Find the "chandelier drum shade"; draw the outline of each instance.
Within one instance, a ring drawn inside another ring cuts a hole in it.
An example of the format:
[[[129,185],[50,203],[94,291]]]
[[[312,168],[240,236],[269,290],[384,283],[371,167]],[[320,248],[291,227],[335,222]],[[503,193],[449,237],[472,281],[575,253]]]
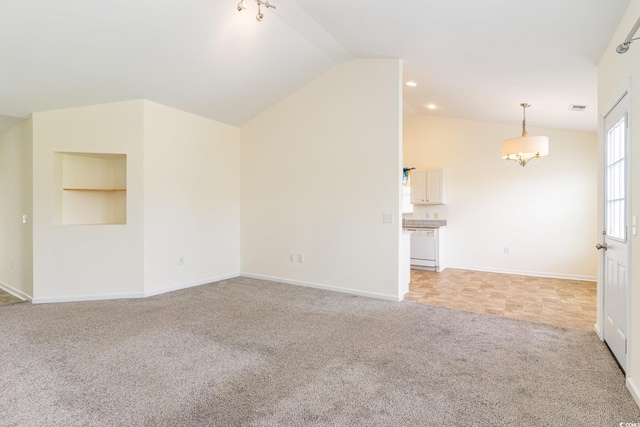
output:
[[[506,140],[502,144],[502,157],[507,160],[514,160],[518,157],[526,158],[525,157],[533,158],[548,155],[549,151],[549,138],[545,136],[523,136]]]
[[[520,165],[524,167],[531,159],[548,155],[549,151],[549,138],[546,136],[529,136],[526,130],[526,110],[530,105],[522,102],[523,112],[522,136],[505,140],[502,144],[502,150],[501,154],[503,159],[516,161]]]

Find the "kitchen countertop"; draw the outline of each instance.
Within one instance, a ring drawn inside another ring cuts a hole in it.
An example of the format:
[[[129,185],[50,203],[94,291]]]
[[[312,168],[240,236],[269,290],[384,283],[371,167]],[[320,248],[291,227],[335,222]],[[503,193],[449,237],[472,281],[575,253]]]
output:
[[[403,221],[403,227],[420,228],[438,228],[442,227],[447,226],[447,220],[418,219],[405,218]]]

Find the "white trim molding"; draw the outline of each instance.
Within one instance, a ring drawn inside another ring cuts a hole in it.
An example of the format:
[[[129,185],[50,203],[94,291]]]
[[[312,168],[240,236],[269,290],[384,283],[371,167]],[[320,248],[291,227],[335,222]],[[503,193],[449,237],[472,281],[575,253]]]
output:
[[[16,297],[26,301],[31,301],[32,297],[19,290],[16,289],[2,282],[0,282],[0,289],[1,289],[7,292]]]
[[[150,291],[146,291],[143,293],[143,297],[148,297],[175,291],[203,285],[221,281],[234,278],[239,277],[239,274],[232,274],[228,275],[217,276],[213,278],[204,279],[171,286]]]
[[[601,341],[604,341],[604,337],[600,326],[599,323],[595,323],[594,326],[594,330],[596,334]]]
[[[326,290],[343,293],[396,302],[402,301],[402,297],[397,295],[384,294],[353,289],[334,286],[303,281],[293,280],[277,277],[263,275],[259,275],[245,272],[241,272],[240,276],[254,279],[271,281],[281,283],[312,288]]]
[[[521,270],[515,270],[491,268],[472,266],[451,265],[447,265],[447,268],[452,269],[456,269],[476,271],[518,275],[561,279],[594,282],[597,282],[597,277],[593,276],[569,274],[545,272]]]
[[[62,296],[58,297],[38,298],[33,298],[31,303],[35,304],[54,303],[73,302],[92,301],[105,300],[122,299],[141,298],[145,297],[143,293],[124,293],[122,294],[108,294],[86,295]]]
[[[638,406],[640,407],[640,389],[633,379],[634,378],[628,377],[627,376],[626,384],[629,391]]]
[[[239,277],[239,274],[230,274],[189,282],[179,284],[146,292],[138,292],[118,294],[79,295],[45,298],[34,298],[31,302],[35,304],[46,303],[73,302],[121,299],[144,298],[193,287],[212,283],[237,277]]]

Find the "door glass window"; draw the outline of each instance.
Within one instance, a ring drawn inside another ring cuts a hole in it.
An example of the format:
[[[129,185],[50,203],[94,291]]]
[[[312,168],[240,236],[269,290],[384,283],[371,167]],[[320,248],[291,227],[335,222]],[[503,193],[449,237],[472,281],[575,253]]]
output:
[[[606,236],[626,241],[626,205],[625,196],[626,192],[625,185],[625,142],[626,116],[618,121],[607,133],[606,148],[606,168],[607,172],[606,181]]]

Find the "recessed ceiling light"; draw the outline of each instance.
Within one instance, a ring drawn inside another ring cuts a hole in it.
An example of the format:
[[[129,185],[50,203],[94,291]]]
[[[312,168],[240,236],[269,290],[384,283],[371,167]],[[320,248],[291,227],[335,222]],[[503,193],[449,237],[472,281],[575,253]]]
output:
[[[428,103],[427,108],[432,110],[437,108],[438,107],[434,104],[429,104]]]
[[[413,81],[410,81],[406,82],[407,87],[408,86],[415,87],[417,86],[417,83]]]

